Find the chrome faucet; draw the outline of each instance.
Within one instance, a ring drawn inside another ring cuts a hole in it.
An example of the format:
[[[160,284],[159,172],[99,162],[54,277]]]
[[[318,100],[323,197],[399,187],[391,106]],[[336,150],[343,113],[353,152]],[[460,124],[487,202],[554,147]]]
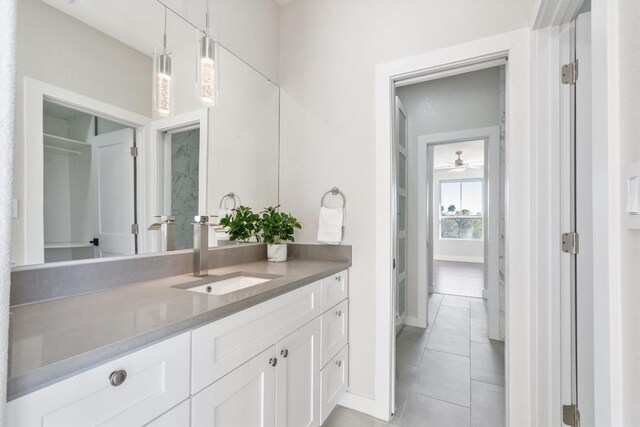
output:
[[[194,216],[194,270],[193,275],[197,277],[208,276],[208,249],[209,245],[208,242],[209,222],[209,216],[203,215]]]
[[[152,224],[148,227],[148,230],[160,230],[161,234],[161,252],[174,251],[175,249],[175,217],[170,215],[156,215],[155,218],[159,218],[159,222]]]

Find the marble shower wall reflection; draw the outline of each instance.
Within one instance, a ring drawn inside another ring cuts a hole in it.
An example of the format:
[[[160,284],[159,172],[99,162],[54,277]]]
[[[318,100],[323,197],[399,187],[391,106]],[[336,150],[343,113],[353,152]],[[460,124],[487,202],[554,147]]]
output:
[[[176,133],[171,136],[171,212],[175,217],[175,242],[177,250],[193,248],[193,217],[198,214],[199,186],[199,128]]]

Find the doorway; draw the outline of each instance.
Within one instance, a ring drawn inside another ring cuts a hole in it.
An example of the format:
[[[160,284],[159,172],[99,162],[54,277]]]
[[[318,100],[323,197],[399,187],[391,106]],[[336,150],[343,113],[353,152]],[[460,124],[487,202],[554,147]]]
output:
[[[154,216],[170,216],[174,218],[174,245],[176,250],[194,248],[193,222],[194,216],[207,214],[207,180],[208,128],[209,112],[207,108],[197,110],[153,121],[151,125],[151,140],[146,163],[149,173],[147,179],[156,186],[157,190],[150,193],[150,209],[148,219],[151,223]],[[156,231],[147,231],[145,235],[148,247],[158,251],[162,250],[161,235]],[[209,242],[215,242],[214,238]]]
[[[401,425],[506,425],[505,347],[506,315],[505,298],[506,282],[500,280],[501,235],[500,224],[504,219],[503,155],[506,111],[505,98],[505,66],[495,65],[477,70],[399,87],[396,91],[396,126],[406,125],[406,144],[402,139],[404,132],[400,126],[395,132],[397,214],[395,247],[396,261],[396,298],[407,298],[396,302],[395,415]],[[402,316],[403,302],[407,305],[406,314]],[[420,302],[419,294],[429,296]]]
[[[193,220],[199,211],[199,156],[200,132],[198,127],[163,132],[161,139],[160,161],[161,165],[160,184],[162,188],[160,204],[163,208],[160,212],[164,215],[172,215],[175,219],[175,230],[174,241],[176,250],[194,248],[194,235]]]
[[[137,236],[132,234],[131,225],[136,223],[135,160],[131,151],[135,146],[135,129],[100,116],[47,99],[43,100],[43,199],[44,263],[137,254]]]

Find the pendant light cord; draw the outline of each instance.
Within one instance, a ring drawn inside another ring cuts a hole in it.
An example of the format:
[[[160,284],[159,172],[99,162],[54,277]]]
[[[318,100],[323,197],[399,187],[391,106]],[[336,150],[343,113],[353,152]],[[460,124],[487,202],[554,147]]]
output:
[[[209,34],[209,0],[205,0],[206,4],[206,12],[205,27],[204,32],[205,30],[205,36],[208,36]]]
[[[164,54],[168,53],[167,52],[167,8],[165,5],[165,11],[164,9],[165,14],[164,19],[164,27],[163,42]]]

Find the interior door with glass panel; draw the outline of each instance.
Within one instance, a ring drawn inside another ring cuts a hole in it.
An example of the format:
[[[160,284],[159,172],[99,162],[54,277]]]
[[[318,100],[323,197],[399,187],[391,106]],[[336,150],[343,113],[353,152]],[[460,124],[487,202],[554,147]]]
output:
[[[408,131],[408,120],[400,99],[396,96],[396,136],[394,146],[396,153],[396,184],[397,210],[395,252],[395,325],[396,332],[397,334],[406,320],[407,310],[407,263],[406,259],[407,249],[407,185],[408,181],[407,166]]]

